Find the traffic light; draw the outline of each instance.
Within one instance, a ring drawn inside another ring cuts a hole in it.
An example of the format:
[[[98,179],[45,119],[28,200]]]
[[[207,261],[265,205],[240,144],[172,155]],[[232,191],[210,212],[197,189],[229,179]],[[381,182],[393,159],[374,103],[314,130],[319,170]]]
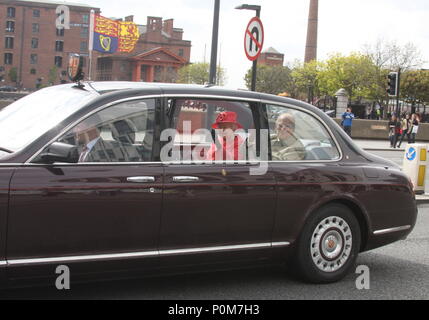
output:
[[[398,72],[390,72],[388,76],[388,85],[387,92],[389,95],[390,96],[397,96],[398,92]]]

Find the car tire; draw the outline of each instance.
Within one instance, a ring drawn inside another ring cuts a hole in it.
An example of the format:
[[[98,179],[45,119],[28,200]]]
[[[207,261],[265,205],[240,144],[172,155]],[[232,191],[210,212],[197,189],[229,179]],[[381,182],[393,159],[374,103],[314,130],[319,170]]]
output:
[[[361,238],[360,227],[356,218],[350,209],[343,205],[339,204],[330,204],[318,210],[309,217],[302,231],[298,241],[296,253],[295,268],[298,273],[305,281],[313,283],[330,283],[338,281],[346,276],[355,263],[360,250]]]

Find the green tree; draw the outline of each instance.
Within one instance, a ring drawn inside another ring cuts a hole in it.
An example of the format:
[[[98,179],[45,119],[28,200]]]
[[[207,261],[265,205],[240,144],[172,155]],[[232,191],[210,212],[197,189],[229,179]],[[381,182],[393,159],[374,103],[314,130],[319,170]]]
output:
[[[48,81],[49,85],[54,85],[58,78],[58,68],[56,65],[49,70]]]
[[[278,94],[286,91],[290,93],[289,90],[291,88],[292,82],[291,70],[288,67],[278,66],[275,67],[263,65],[259,65],[257,69],[256,91],[265,93],[274,94]],[[251,90],[252,70],[253,69],[249,69],[245,76],[245,80],[247,88]]]
[[[198,84],[204,85],[204,84],[208,83],[210,70],[210,65],[207,63],[193,63],[195,64],[190,64],[179,69],[178,74],[177,83]],[[225,82],[225,72],[223,68],[217,67],[217,85],[223,86]]]
[[[358,53],[353,53],[348,56],[343,56],[339,54],[332,55],[328,60],[321,64],[321,69],[318,78],[318,82],[320,91],[333,95],[341,88],[343,88],[347,91],[350,100],[360,100],[364,97],[368,97],[377,85],[375,77],[377,71],[369,56]]]
[[[406,72],[401,75],[401,89],[400,94],[401,98],[409,103],[411,103],[413,107],[418,103],[422,103],[426,104],[429,100],[429,71],[425,70],[411,70]]]
[[[302,64],[302,63],[296,61],[291,73],[293,86],[291,86],[291,97],[298,98],[304,100],[308,96],[309,90],[312,90],[314,96],[320,96],[321,93],[324,94],[324,92],[321,92],[319,86],[319,75],[321,67],[321,63],[314,60],[310,62]]]
[[[8,74],[10,81],[15,82],[13,83],[17,83],[18,75],[17,69],[18,68],[14,67],[10,69]]]

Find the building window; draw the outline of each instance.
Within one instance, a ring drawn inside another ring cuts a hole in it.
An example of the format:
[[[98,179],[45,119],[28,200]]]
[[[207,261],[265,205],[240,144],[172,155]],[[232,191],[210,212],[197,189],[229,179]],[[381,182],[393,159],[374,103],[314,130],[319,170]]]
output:
[[[182,57],[184,56],[184,50],[183,49],[179,49],[179,56]]]
[[[8,65],[12,65],[13,63],[13,54],[11,53],[5,53],[4,56],[4,64]]]
[[[33,23],[32,26],[32,32],[35,33],[39,33],[39,24],[37,23]]]
[[[37,70],[36,72],[36,69],[32,68],[30,71],[30,74],[36,74]]]
[[[86,41],[82,41],[80,44],[80,50],[81,52],[85,52],[88,51],[88,42]]]
[[[84,24],[88,24],[89,22],[89,16],[88,14],[84,14],[83,16],[82,14],[82,20]]]
[[[35,9],[34,11],[33,9],[33,17],[40,17],[40,10]]]
[[[38,58],[37,54],[31,54],[30,57],[30,64],[37,64],[38,60]]]
[[[32,38],[31,44],[31,48],[33,49],[37,49],[38,48],[38,44],[39,40],[38,38]]]
[[[8,7],[7,10],[7,17],[10,18],[15,18],[16,9],[13,7]]]
[[[81,30],[81,37],[83,38],[87,38],[89,33],[89,28],[87,27],[82,27]]]
[[[15,30],[15,22],[13,21],[7,21],[6,24],[6,31],[9,32],[14,32]]]
[[[57,27],[56,32],[56,36],[61,37],[65,36],[64,35],[64,30],[66,29],[62,28],[64,29],[58,29]]]
[[[8,49],[13,49],[14,45],[14,38],[12,37],[6,37],[5,40],[5,48]]]
[[[61,68],[62,66],[62,62],[63,58],[60,56],[56,56],[55,58],[55,62],[54,62],[56,67]]]
[[[60,52],[64,51],[63,50],[63,46],[64,42],[62,41],[56,41],[55,50],[55,51]]]

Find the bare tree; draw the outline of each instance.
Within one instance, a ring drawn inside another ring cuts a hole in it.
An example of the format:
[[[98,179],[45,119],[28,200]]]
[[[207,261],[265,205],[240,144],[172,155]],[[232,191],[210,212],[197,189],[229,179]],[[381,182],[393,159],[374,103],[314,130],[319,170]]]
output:
[[[400,44],[396,41],[389,41],[379,38],[375,44],[366,44],[364,47],[364,53],[370,57],[373,62],[380,70],[385,69],[396,70],[400,68],[404,71],[421,67],[425,62],[422,58],[420,50],[412,43],[407,43],[403,45]]]

